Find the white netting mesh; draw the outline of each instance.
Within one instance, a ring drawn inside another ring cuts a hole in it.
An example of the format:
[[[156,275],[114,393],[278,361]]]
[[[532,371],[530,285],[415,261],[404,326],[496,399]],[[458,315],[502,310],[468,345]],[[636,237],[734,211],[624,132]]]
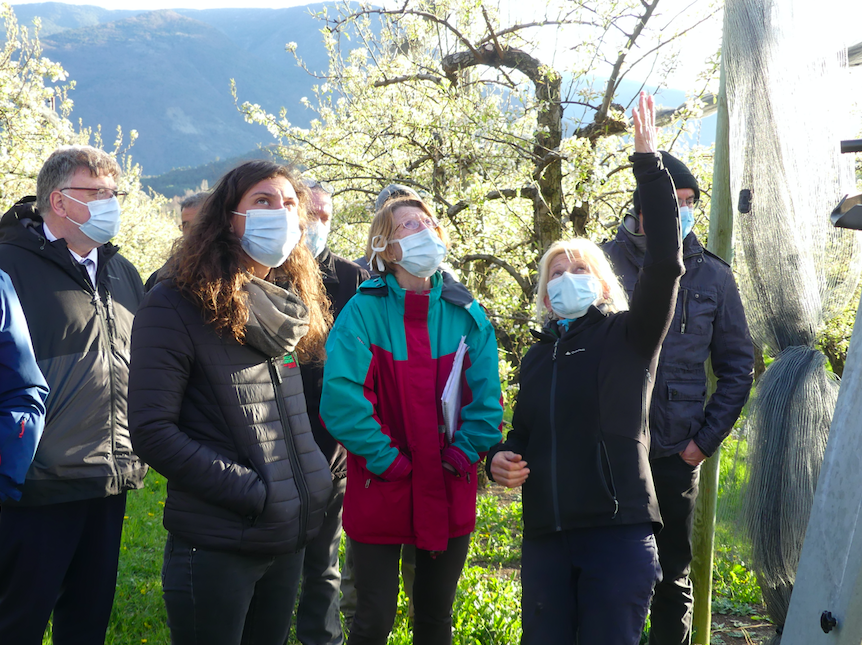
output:
[[[770,614],[779,627],[784,622],[838,389],[837,379],[825,372],[825,359],[813,346],[826,321],[843,311],[856,288],[862,263],[859,233],[832,228],[828,215],[844,194],[854,192],[853,156],[839,154],[839,142],[855,133],[857,125],[850,123],[850,101],[843,89],[847,72],[846,49],[834,41],[834,23],[842,0],[727,0],[725,11],[724,59],[730,115],[730,170],[733,195],[746,188],[752,193],[750,213],[738,215],[736,257],[749,326],[756,343],[777,358],[760,379],[748,419],[749,455],[743,519],[751,542],[751,557]]]

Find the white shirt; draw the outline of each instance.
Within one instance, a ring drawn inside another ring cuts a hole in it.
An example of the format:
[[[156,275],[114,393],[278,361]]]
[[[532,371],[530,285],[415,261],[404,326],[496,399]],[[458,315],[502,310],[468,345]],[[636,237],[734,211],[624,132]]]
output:
[[[96,286],[96,277],[98,261],[98,257],[97,248],[92,249],[90,253],[85,256],[81,256],[69,248],[69,251],[73,259],[78,263],[84,265],[88,273],[92,285]],[[55,241],[59,239],[49,228],[46,222],[43,221],[43,227],[46,238],[50,241]]]

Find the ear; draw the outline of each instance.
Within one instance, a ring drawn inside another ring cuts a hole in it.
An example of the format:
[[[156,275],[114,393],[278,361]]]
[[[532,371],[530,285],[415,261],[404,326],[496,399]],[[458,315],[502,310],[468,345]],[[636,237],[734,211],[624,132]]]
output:
[[[55,191],[50,194],[49,199],[50,208],[53,213],[60,217],[66,218],[65,206],[62,194],[60,191]]]
[[[550,299],[548,295],[544,295],[543,301],[545,308],[549,313],[553,315],[554,313],[551,304]]]

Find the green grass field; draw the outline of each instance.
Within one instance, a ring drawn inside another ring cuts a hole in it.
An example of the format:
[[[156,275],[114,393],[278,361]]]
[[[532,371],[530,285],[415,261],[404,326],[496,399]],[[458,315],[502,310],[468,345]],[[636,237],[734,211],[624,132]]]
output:
[[[458,645],[509,645],[520,640],[520,580],[521,506],[519,493],[502,497],[489,490],[479,497],[477,523],[467,564],[461,578],[454,608],[454,643]],[[106,644],[112,645],[169,645],[170,639],[161,592],[160,570],[166,533],[162,526],[162,510],[166,493],[164,477],[151,470],[143,489],[129,494],[120,558],[117,590]],[[754,576],[745,565],[744,552],[733,526],[732,510],[720,514],[716,537],[715,580],[713,598],[714,609],[723,613],[753,613],[754,604],[761,602],[760,592]],[[732,506],[743,474],[739,465],[734,469],[732,459],[723,459],[720,496],[727,498]],[[402,591],[395,625],[388,645],[409,645],[413,639],[407,617],[407,600]],[[725,455],[735,454],[737,440],[731,439],[726,444]],[[49,631],[42,644],[52,644]],[[722,516],[732,517],[722,522]]]

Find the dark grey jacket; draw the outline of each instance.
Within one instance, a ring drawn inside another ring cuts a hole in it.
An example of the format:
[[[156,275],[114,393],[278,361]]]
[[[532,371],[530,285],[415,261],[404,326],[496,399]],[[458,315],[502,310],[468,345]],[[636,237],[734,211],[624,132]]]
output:
[[[200,309],[174,289],[171,280],[160,282],[146,295],[133,327],[129,401],[132,439],[138,454],[169,481],[163,524],[168,531],[201,548],[267,555],[295,552],[318,533],[331,488],[329,467],[314,440],[307,416],[300,369],[290,353],[307,328],[307,308],[294,295],[268,283],[266,287],[275,297],[272,303],[291,320],[282,326],[287,342],[270,337],[267,352],[256,349],[248,325],[245,345],[226,335],[219,336],[211,325],[205,324]]]
[[[692,231],[683,242],[683,257],[686,271],[680,282],[680,290],[672,323],[662,347],[650,413],[651,459],[680,453],[692,438],[704,454],[712,455],[730,432],[748,397],[753,381],[753,349],[740,296],[730,267],[723,260],[705,250]],[[643,265],[643,255],[634,244],[626,227],[621,225],[615,238],[603,247],[630,298]],[[718,388],[706,404],[707,386],[705,361],[711,357]]]
[[[130,262],[117,253],[118,247],[108,244],[99,247],[96,289],[73,259],[63,239],[50,242],[43,236],[43,223],[32,198],[24,198],[0,219],[0,268],[10,275],[27,319],[38,365],[50,387],[44,433],[24,484],[21,505],[42,505],[105,497],[141,487],[147,468],[133,452],[128,430],[127,397],[130,338],[133,316],[144,293],[139,273]]]

